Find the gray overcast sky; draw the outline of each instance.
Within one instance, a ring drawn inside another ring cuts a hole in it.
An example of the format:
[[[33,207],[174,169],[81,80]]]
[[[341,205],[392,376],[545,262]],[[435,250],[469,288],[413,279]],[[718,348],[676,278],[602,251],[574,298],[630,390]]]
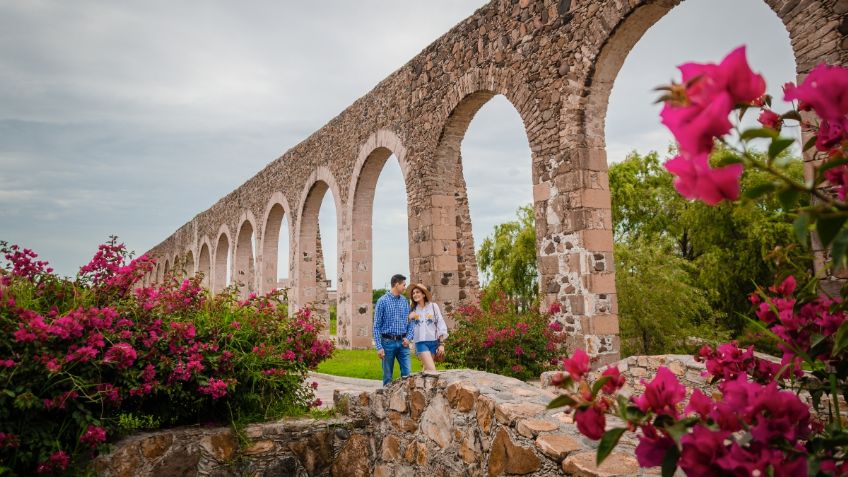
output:
[[[132,249],[142,253],[313,132],[485,2],[481,0],[280,2],[276,1],[147,1],[141,2],[9,0],[0,6],[0,239],[32,248],[64,275],[74,275],[110,234],[116,234]],[[671,138],[659,124],[652,88],[677,76],[675,66],[688,60],[716,61],[738,44],[747,44],[753,69],[764,73],[774,95],[785,81],[794,80],[794,63],[785,28],[761,0],[687,0],[648,31],[629,56],[614,86],[607,118],[608,157],[615,162],[631,151],[665,150]],[[491,232],[495,224],[511,219],[516,208],[531,201],[529,149],[518,114],[505,99],[497,97],[484,106],[469,128],[462,150],[476,243]],[[380,178],[375,204],[375,286],[381,286],[394,271],[407,271],[406,214],[396,161],[390,161]],[[331,204],[326,199],[320,215],[327,254],[335,255]],[[329,276],[335,276],[335,261],[330,259]]]

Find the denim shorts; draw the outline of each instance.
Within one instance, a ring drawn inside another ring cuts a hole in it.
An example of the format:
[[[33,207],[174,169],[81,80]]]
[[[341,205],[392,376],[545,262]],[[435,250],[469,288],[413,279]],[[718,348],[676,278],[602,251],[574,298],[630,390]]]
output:
[[[434,356],[436,352],[438,347],[438,343],[437,339],[432,341],[424,341],[416,342],[415,345],[416,349],[416,353],[429,352]]]

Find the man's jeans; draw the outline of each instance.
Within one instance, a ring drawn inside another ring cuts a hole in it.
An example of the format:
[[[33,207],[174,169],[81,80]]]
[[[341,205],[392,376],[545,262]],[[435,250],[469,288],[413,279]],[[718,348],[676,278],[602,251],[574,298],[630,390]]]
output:
[[[411,371],[410,352],[409,347],[404,347],[402,341],[394,340],[382,339],[381,343],[385,353],[382,363],[383,375],[383,386],[388,385],[392,380],[393,376],[394,360],[397,359],[400,369],[400,373],[402,377],[409,376]]]

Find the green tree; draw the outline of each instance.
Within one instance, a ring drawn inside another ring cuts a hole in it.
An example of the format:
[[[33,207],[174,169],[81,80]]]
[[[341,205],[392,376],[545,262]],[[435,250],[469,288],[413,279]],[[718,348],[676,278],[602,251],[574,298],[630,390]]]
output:
[[[712,341],[727,337],[715,323],[716,317],[710,305],[706,292],[693,284],[693,263],[677,256],[672,244],[668,241],[636,240],[615,245],[615,253],[617,265],[616,284],[618,292],[622,356],[690,352],[699,343],[691,341],[690,337],[706,338]]]
[[[372,303],[374,306],[379,299],[379,298],[386,294],[388,290],[384,288],[380,288],[378,289],[373,289],[372,292]]]
[[[539,281],[536,260],[536,244],[534,210],[530,204],[517,209],[517,220],[496,225],[493,235],[484,239],[477,254],[477,262],[486,282],[484,296],[484,301],[491,299],[494,294],[501,292],[520,308],[526,310],[537,301]]]
[[[631,300],[645,300],[639,289],[624,281],[631,277],[624,271],[632,269],[639,273],[653,273],[653,266],[644,262],[652,257],[669,270],[666,276],[686,277],[685,283],[701,291],[719,324],[738,336],[746,326],[742,315],[747,315],[751,307],[746,298],[754,289],[754,283],[767,283],[777,274],[806,272],[812,266],[808,252],[797,248],[784,250],[778,254],[773,253],[780,244],[791,243],[793,234],[792,217],[778,200],[757,197],[758,191],[773,178],[760,171],[747,169],[742,179],[742,194],[750,199],[732,207],[726,204],[713,207],[684,199],[674,189],[672,177],[663,167],[656,152],[643,155],[632,153],[625,160],[609,167],[616,252],[618,297],[623,341],[633,337],[625,334],[638,328],[633,322],[643,319],[630,314],[641,308]],[[696,327],[703,323],[704,317],[701,313],[676,314],[671,304],[660,304],[652,313],[656,320],[672,328],[682,321]],[[789,165],[787,173],[796,178],[804,177],[801,160],[785,158]],[[718,147],[711,160],[714,164],[723,161],[728,151]],[[641,279],[636,274],[633,279],[647,281],[660,278],[655,275]],[[657,287],[652,291],[655,295],[666,294]],[[669,253],[665,254],[653,253],[657,247]],[[780,255],[781,261],[776,262],[770,258]],[[663,332],[662,324],[656,332]]]

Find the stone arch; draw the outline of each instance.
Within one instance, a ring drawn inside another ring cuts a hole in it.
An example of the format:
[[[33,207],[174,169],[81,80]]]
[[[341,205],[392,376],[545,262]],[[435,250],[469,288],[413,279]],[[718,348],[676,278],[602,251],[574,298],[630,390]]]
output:
[[[586,145],[591,148],[605,148],[604,128],[609,97],[615,80],[624,62],[632,49],[645,33],[665,15],[680,4],[683,0],[671,0],[664,2],[643,2],[636,6],[626,6],[623,10],[613,6],[607,6],[607,12],[600,13],[606,18],[613,18],[617,20],[600,47],[594,60],[592,73],[586,76],[587,101],[583,109],[583,113]],[[808,34],[803,34],[810,28],[803,15],[791,14],[793,8],[785,8],[789,2],[781,0],[766,0],[764,1],[786,27],[793,52],[799,79],[817,63],[827,59],[821,57],[821,52],[811,51],[806,46]],[[836,43],[841,39],[836,29],[831,29],[822,36],[821,43]],[[833,53],[831,61],[838,62],[838,53]]]
[[[256,220],[251,211],[245,211],[238,220],[239,225],[234,250],[233,282],[238,283],[240,294],[246,297],[249,293],[257,291],[256,282],[256,253],[255,249],[256,237],[259,232],[256,226]]]
[[[503,95],[520,116],[531,151],[531,182],[528,187],[533,187],[535,200],[535,187],[543,180],[542,173],[537,166],[545,150],[545,143],[555,131],[541,125],[557,121],[551,110],[541,111],[545,103],[531,100],[533,96],[522,80],[496,68],[471,70],[456,82],[440,109],[444,117],[435,154],[440,187],[432,187],[440,194],[432,196],[429,209],[421,214],[410,212],[411,217],[421,216],[422,223],[415,226],[432,226],[432,232],[419,250],[431,251],[431,257],[423,254],[413,259],[415,270],[430,269],[429,276],[422,276],[423,282],[432,284],[435,296],[444,302],[445,309],[449,311],[458,304],[476,301],[479,294],[479,281],[466,185],[461,158],[461,143],[475,114],[494,96]],[[544,218],[537,212],[536,223],[537,237],[543,236]]]
[[[354,165],[348,192],[347,222],[350,226],[350,241],[348,247],[350,254],[350,275],[347,280],[346,292],[347,302],[344,312],[339,311],[337,328],[339,340],[348,339],[352,348],[364,348],[370,346],[373,339],[371,335],[373,310],[372,298],[373,252],[372,242],[373,204],[377,181],[389,157],[393,154],[397,157],[406,184],[407,200],[409,204],[409,168],[407,160],[407,150],[400,138],[391,130],[379,130],[368,138],[360,147],[358,156]],[[410,238],[413,230],[411,226],[407,233]]]
[[[289,244],[289,250],[285,251],[289,257],[289,268],[295,264],[292,258],[293,242],[292,237],[293,229],[291,209],[287,199],[281,192],[275,192],[269,200],[266,206],[262,221],[261,254],[260,291],[266,293],[278,287],[278,272],[277,268],[279,249],[279,235],[284,217],[288,220]],[[291,279],[291,273],[288,278]]]
[[[232,241],[228,227],[225,225],[221,225],[217,234],[217,239],[214,251],[212,290],[215,294],[219,292],[229,285],[227,281],[228,261],[230,257],[230,250]]]
[[[170,257],[167,257],[164,262],[163,269],[163,280],[167,278],[168,274],[172,272],[171,266]]]
[[[195,263],[194,254],[192,250],[188,249],[185,253],[183,257],[183,262],[182,266],[183,268],[182,272],[182,276],[187,277],[193,277],[196,272],[196,267]]]
[[[307,181],[300,198],[300,208],[296,224],[297,252],[295,259],[296,269],[296,302],[292,309],[310,304],[325,320],[329,320],[327,291],[323,283],[318,283],[318,275],[320,271],[317,266],[318,259],[322,258],[318,253],[318,220],[319,212],[325,193],[329,190],[336,206],[338,254],[338,276],[344,278],[345,272],[342,257],[344,253],[345,231],[344,210],[338,185],[332,173],[325,166],[318,166]],[[339,279],[336,289],[341,290],[346,284]]]
[[[201,240],[200,251],[198,257],[198,263],[196,271],[203,274],[203,278],[201,282],[202,286],[208,289],[211,289],[212,276],[211,278],[212,266],[209,241],[208,236],[204,236]]]

